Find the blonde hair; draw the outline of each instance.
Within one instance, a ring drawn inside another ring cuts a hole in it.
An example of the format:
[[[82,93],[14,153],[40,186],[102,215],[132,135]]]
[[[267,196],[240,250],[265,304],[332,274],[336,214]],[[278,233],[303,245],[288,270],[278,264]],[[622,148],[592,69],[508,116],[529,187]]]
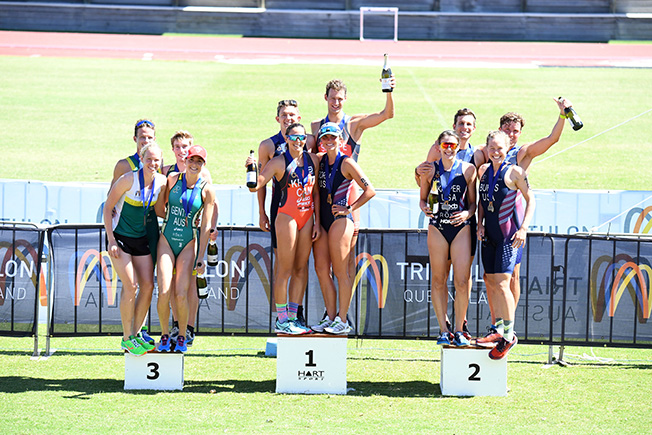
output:
[[[510,144],[511,144],[509,136],[507,134],[500,130],[493,130],[495,131],[490,131],[487,137],[486,142],[487,146],[490,141],[490,140],[503,141],[504,145],[509,148]]]
[[[144,161],[144,157],[147,152],[147,151],[156,152],[158,152],[162,157],[162,151],[158,144],[155,142],[149,142],[141,148],[139,156],[142,162],[143,159]]]

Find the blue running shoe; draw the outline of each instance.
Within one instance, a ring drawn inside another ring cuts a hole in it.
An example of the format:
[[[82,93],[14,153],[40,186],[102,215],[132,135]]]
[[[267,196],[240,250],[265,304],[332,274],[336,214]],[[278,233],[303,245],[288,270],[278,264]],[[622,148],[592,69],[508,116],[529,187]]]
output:
[[[442,332],[438,338],[437,340],[437,344],[440,345],[450,345],[451,343],[451,336],[450,332]]]
[[[156,344],[155,343],[155,341],[148,333],[148,327],[144,325],[141,329],[141,330],[139,335],[142,340],[152,345]]]
[[[185,342],[185,337],[180,334],[177,338],[175,349],[175,352],[178,352],[185,353],[188,349]]]
[[[162,335],[159,343],[157,347],[157,351],[160,352],[170,352],[171,348],[171,344],[169,335],[165,334],[166,335]]]
[[[455,332],[454,337],[453,344],[456,346],[468,346],[470,343],[463,332],[461,331],[457,331],[459,332]]]

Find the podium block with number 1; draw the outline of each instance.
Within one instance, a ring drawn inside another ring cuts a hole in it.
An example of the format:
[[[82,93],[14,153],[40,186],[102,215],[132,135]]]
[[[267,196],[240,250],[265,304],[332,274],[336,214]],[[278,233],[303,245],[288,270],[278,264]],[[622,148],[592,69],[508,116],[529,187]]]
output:
[[[311,336],[279,336],[277,342],[277,370],[276,393],[317,394],[347,394],[347,383],[346,379],[347,337],[341,336],[309,335]]]

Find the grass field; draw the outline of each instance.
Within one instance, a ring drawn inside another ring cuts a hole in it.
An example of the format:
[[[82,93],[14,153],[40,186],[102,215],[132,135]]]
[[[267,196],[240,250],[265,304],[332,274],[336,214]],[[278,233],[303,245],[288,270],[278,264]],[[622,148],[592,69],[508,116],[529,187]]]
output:
[[[409,433],[650,433],[650,422],[647,404],[652,386],[652,350],[588,348],[566,348],[566,355],[571,367],[547,366],[547,347],[518,345],[509,355],[508,384],[511,391],[507,397],[443,397],[439,387],[440,353],[432,341],[348,340],[348,386],[351,390],[346,396],[328,395],[275,395],[276,359],[264,356],[265,338],[200,337],[185,359],[185,383],[183,392],[123,391],[124,357],[115,348],[117,338],[53,338],[56,353],[47,360],[30,361],[31,339],[3,339],[0,351],[0,410],[3,416],[0,426],[3,434],[82,433],[287,433]],[[128,420],[143,422],[127,431]]]
[[[3,126],[3,149],[12,151],[1,177],[53,181],[109,181],[114,162],[133,152],[133,123],[143,116],[156,121],[158,142],[166,149],[165,160],[172,161],[168,138],[179,128],[190,130],[209,153],[209,167],[217,184],[243,184],[243,163],[249,149],[256,149],[259,142],[279,130],[274,118],[277,100],[285,98],[299,99],[304,123],[325,116],[324,87],[327,81],[338,76],[347,83],[349,100],[345,107],[348,114],[381,110],[385,102],[377,81],[381,67],[309,65],[240,65],[219,63],[92,59],[73,59],[4,57],[0,65],[0,74],[9,86],[0,87],[0,122]],[[521,143],[548,135],[558,116],[553,98],[562,95],[571,99],[586,125],[577,133],[567,126],[561,141],[548,153],[569,150],[532,167],[530,179],[534,188],[565,188],[649,190],[652,183],[652,121],[652,111],[615,129],[608,130],[652,108],[652,73],[647,69],[563,68],[519,69],[449,69],[394,66],[397,81],[395,118],[364,133],[360,162],[374,185],[383,188],[413,188],[412,169],[422,160],[439,132],[452,124],[452,116],[459,107],[470,107],[478,114],[478,125],[472,143],[482,143],[488,131],[498,127],[498,118],[507,111],[519,111],[527,119]]]

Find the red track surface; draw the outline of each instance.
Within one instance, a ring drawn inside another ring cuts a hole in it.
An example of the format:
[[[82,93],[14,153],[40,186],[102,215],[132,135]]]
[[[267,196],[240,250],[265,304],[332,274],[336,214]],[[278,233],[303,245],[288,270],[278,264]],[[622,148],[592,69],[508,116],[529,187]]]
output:
[[[0,55],[17,56],[29,56],[103,58],[240,62],[262,62],[269,63],[295,61],[306,63],[377,63],[378,57],[386,52],[391,54],[393,64],[405,64],[431,66],[443,65],[474,66],[533,67],[539,66],[626,67],[652,67],[652,44],[547,43],[492,42],[402,41],[397,42],[385,41],[327,40],[248,38],[230,38],[179,36],[54,33],[0,31]]]

